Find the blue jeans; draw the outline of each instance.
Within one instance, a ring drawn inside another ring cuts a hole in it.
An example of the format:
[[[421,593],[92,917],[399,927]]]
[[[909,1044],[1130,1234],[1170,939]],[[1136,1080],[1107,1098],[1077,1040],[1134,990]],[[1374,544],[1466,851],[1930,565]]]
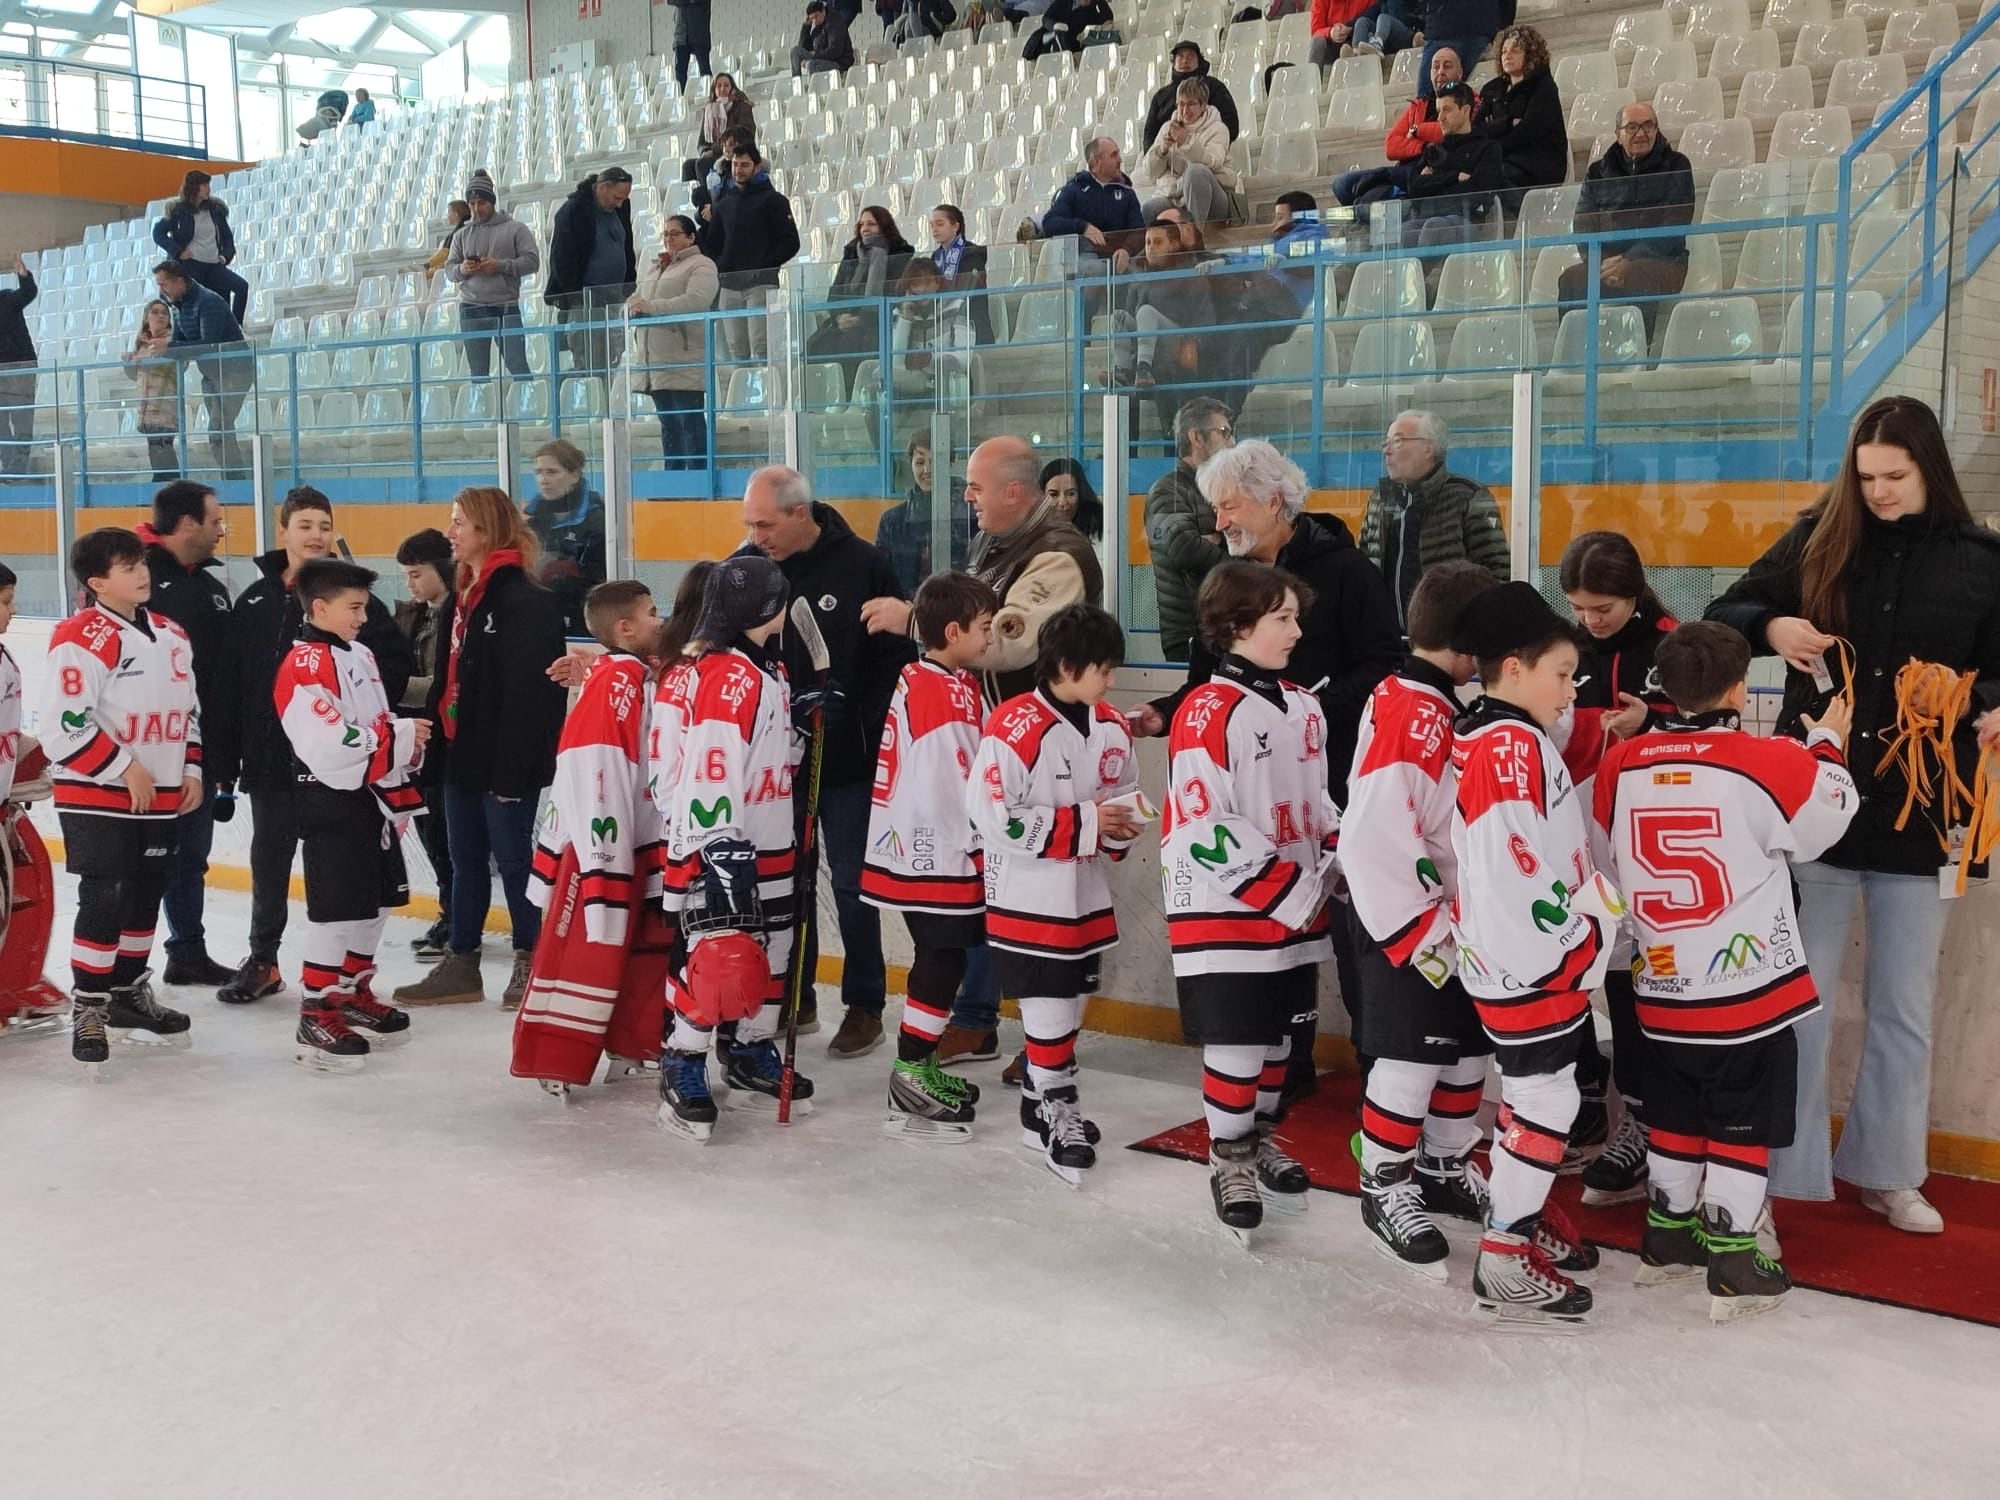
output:
[[[518,304],[485,304],[461,303],[460,327],[464,340],[468,371],[473,379],[482,381],[489,378],[492,340],[488,335],[497,333],[503,361],[510,375],[519,381],[532,378]]]
[[[214,785],[208,782],[200,808],[176,818],[176,844],[168,862],[163,903],[169,933],[165,946],[168,959],[198,959],[206,954],[204,921],[205,881],[214,832]]]
[[[655,389],[649,393],[657,411],[661,430],[665,470],[691,470],[705,467],[707,458],[707,428],[703,392],[697,391]]]
[[[985,1031],[996,1029],[999,1015],[999,990],[992,966],[990,949],[983,944],[967,950],[966,970],[960,991],[952,1007],[951,1024],[966,1030]]]
[[[1392,55],[1413,45],[1414,31],[1399,18],[1389,14],[1379,4],[1354,22],[1352,44],[1358,48],[1371,44],[1385,55]]]
[[[452,893],[449,940],[452,951],[465,954],[479,950],[492,892],[490,863],[498,868],[512,926],[512,946],[517,950],[533,950],[539,936],[542,913],[527,897],[538,797],[530,796],[513,802],[447,785],[444,800],[452,868]]]
[[[1459,57],[1465,77],[1470,77],[1480,57],[1493,40],[1489,35],[1463,38],[1427,37],[1420,67],[1418,97],[1431,98],[1434,92],[1431,80],[1431,67],[1434,54],[1442,48],[1450,48]]]
[[[1824,1008],[1798,1025],[1797,1133],[1793,1147],[1771,1153],[1770,1190],[1774,1197],[1819,1201],[1832,1199],[1834,1176],[1861,1187],[1882,1190],[1920,1187],[1927,1176],[1927,1139],[1931,1069],[1931,1023],[1942,937],[1948,912],[1934,877],[1855,871],[1816,862],[1796,866],[1802,947]],[[1862,910],[1866,953],[1863,992],[1865,1027],[1861,1062],[1837,1155],[1831,1151],[1827,1071],[1831,1021],[1857,902]]]
[[[873,784],[864,781],[838,786],[821,785],[819,800],[820,840],[831,877],[844,956],[841,995],[843,1006],[880,1017],[885,1007],[886,978],[878,909],[860,900],[860,880],[866,845]],[[815,973],[818,951],[816,913],[803,947],[802,958],[809,981]],[[795,803],[795,824],[803,831],[804,813],[803,777]]]

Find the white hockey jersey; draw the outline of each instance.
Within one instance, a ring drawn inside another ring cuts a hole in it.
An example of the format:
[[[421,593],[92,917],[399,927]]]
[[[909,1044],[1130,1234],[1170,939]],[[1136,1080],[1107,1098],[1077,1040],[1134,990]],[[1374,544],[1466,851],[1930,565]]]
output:
[[[309,626],[280,663],[273,684],[273,699],[280,724],[298,762],[314,780],[335,791],[368,791],[389,820],[405,819],[422,807],[422,796],[412,774],[423,754],[415,738],[417,719],[394,717],[372,650],[358,641],[350,643]]]
[[[925,657],[903,669],[890,705],[879,750],[861,885],[862,899],[878,907],[950,915],[977,914],[984,905],[984,885],[980,851],[966,808],[965,790],[979,746],[982,719],[980,689],[972,673],[953,671]]]
[[[1648,1037],[1671,1042],[1721,1044],[1751,1040],[1778,1031],[1821,1008],[1799,935],[1788,861],[1815,859],[1840,839],[1858,809],[1859,796],[1831,731],[1814,731],[1807,743],[1744,734],[1729,715],[1703,715],[1687,728],[1676,726],[1616,744],[1602,759],[1595,779],[1593,821],[1601,860],[1625,894],[1636,947],[1633,969],[1638,1022]]]
[[[624,945],[635,888],[643,892],[648,869],[657,869],[660,848],[659,825],[645,782],[646,721],[650,687],[646,662],[628,653],[611,650],[594,662],[559,737],[554,780],[538,833],[529,896],[546,910],[564,849],[574,847],[578,862],[586,939],[595,944]]]
[[[1129,728],[1123,715],[1102,702],[1084,711],[1084,732],[1040,689],[1006,700],[988,719],[965,793],[966,805],[983,847],[988,944],[995,948],[1056,959],[1080,959],[1115,946],[1118,935],[1103,858],[1121,859],[1134,840],[1128,839],[1100,848],[1096,802],[1137,790],[1136,765]]]
[[[1226,655],[1210,680],[1185,696],[1169,729],[1170,782],[1162,832],[1162,884],[1175,975],[1281,972],[1331,959],[1327,901],[1336,871],[1340,818],[1328,791],[1325,716],[1315,696]]]
[[[773,929],[791,926],[796,852],[791,793],[800,744],[792,726],[789,691],[781,666],[764,667],[736,649],[709,652],[692,667],[687,692],[689,710],[680,765],[663,804],[667,834],[665,881],[668,894],[684,905],[701,880],[700,851],[712,840],[727,837],[745,840],[756,850],[760,897],[767,922]]]
[[[1593,875],[1586,816],[1565,764],[1548,736],[1525,712],[1487,696],[1457,720],[1452,756],[1458,779],[1450,836],[1458,869],[1454,926],[1461,979],[1491,1037],[1498,1043],[1517,1044],[1551,1039],[1585,1024],[1589,991],[1602,975],[1613,933],[1610,917],[1591,912],[1577,898]]]
[[[1374,688],[1361,722],[1342,825],[1349,892],[1357,916],[1391,965],[1416,965],[1437,983],[1448,977],[1456,961],[1451,942],[1451,898],[1457,887],[1457,861],[1450,834],[1458,780],[1452,767],[1453,721],[1459,707],[1450,675],[1414,656]]]
[[[680,910],[682,894],[665,890],[664,869],[668,836],[667,823],[668,799],[682,762],[694,674],[692,661],[681,660],[666,667],[655,684],[647,721],[646,794],[652,806],[658,849],[646,872],[644,892],[649,899],[660,901],[669,912]]]
[[[16,779],[22,735],[23,709],[23,685],[18,663],[4,644],[0,644],[0,805],[4,805],[12,791]]]
[[[178,624],[144,610],[131,621],[96,603],[62,621],[52,634],[48,662],[48,686],[41,716],[41,739],[51,761],[55,803],[59,810],[127,818],[170,819],[178,815],[181,787],[187,773],[201,764],[200,733],[190,640]],[[148,811],[136,814],[122,776],[135,759],[152,777],[157,791]]]

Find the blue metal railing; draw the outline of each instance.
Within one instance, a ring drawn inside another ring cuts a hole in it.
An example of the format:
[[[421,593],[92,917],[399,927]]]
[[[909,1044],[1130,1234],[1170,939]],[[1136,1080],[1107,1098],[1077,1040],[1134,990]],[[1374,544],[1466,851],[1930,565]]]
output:
[[[201,159],[208,157],[205,86],[156,76],[43,59],[0,57],[0,134],[66,140],[169,153]]]

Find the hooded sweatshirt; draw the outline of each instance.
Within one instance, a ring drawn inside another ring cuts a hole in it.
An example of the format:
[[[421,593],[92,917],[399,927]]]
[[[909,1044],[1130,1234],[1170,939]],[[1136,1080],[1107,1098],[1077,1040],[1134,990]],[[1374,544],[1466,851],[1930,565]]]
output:
[[[1221,79],[1211,76],[1209,63],[1193,43],[1183,43],[1194,50],[1199,60],[1195,69],[1189,73],[1170,74],[1167,81],[1154,93],[1149,106],[1141,141],[1148,144],[1156,138],[1160,128],[1173,113],[1175,106],[1175,91],[1180,83],[1192,78],[1199,78],[1207,84],[1210,92],[1209,104],[1218,111],[1232,142],[1239,136],[1240,130],[1238,109],[1231,93]]]
[[[465,222],[454,234],[445,268],[447,278],[460,286],[460,302],[479,305],[515,305],[519,302],[522,279],[540,270],[541,258],[529,228],[498,208],[483,224],[476,217]],[[463,262],[490,257],[498,260],[501,268],[495,273],[466,274]]]

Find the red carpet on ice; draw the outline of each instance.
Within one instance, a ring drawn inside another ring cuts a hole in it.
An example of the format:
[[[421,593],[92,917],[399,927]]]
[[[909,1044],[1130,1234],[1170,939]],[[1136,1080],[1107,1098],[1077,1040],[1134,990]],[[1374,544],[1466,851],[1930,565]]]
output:
[[[1842,1186],[1840,1200],[1824,1204],[1779,1202],[1777,1218],[1789,1271],[1800,1286],[2000,1327],[2000,1279],[1992,1271],[2000,1262],[2000,1185],[1933,1174],[1924,1191],[1946,1220],[1946,1232],[1937,1236],[1908,1235],[1889,1228],[1885,1220],[1859,1206],[1855,1191]],[[1315,1096],[1294,1108],[1278,1135],[1288,1151],[1308,1170],[1316,1187],[1358,1197],[1358,1172],[1349,1143],[1358,1126],[1358,1080],[1328,1075]],[[1643,1224],[1643,1204],[1597,1209],[1581,1207],[1577,1177],[1559,1178],[1554,1197],[1572,1212],[1585,1236],[1601,1246],[1636,1252]],[[1206,1126],[1200,1119],[1138,1142],[1130,1149],[1206,1163],[1208,1150]]]

